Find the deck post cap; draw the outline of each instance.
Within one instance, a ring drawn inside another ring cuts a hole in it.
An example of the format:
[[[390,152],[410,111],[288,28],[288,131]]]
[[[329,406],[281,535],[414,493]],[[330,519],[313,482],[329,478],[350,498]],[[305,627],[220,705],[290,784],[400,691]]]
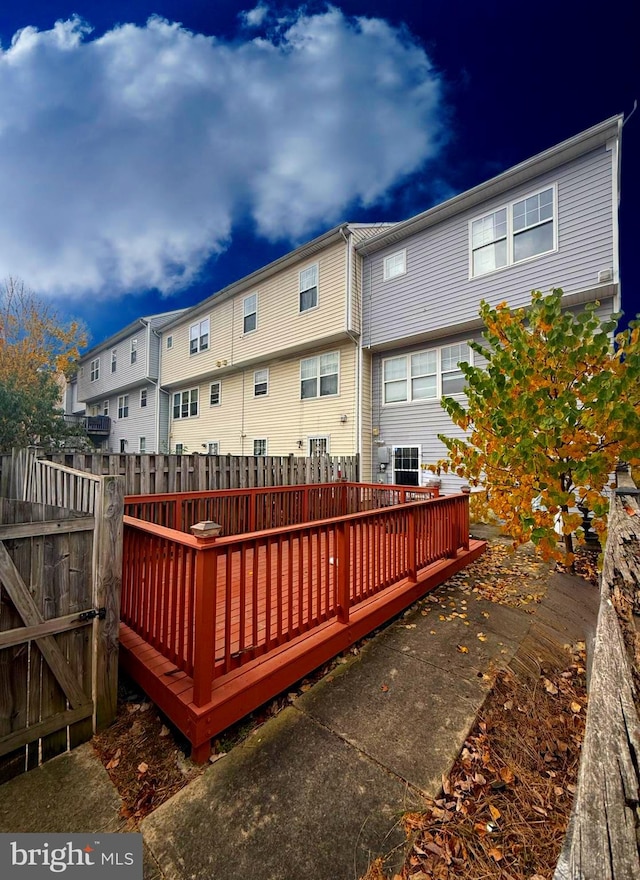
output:
[[[215,538],[221,535],[222,529],[221,525],[212,521],[203,521],[195,524],[190,527],[191,533],[197,538]]]

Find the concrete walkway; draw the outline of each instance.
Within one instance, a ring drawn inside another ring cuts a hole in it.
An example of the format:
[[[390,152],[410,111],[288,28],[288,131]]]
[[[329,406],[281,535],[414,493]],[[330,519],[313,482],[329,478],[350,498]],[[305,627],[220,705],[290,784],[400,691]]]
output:
[[[584,639],[595,624],[598,590],[571,576],[551,574],[542,604],[514,609],[480,600],[460,586],[443,585],[435,593],[438,605],[428,599],[374,638],[361,653],[332,672],[143,821],[141,827],[145,844],[145,880],[357,880],[365,871],[371,858],[385,856],[385,870],[392,874],[403,862],[405,838],[399,823],[402,812],[419,806],[421,793],[436,795],[485,698],[493,669],[510,664],[524,674],[539,674],[539,665],[568,642]],[[106,830],[120,803],[102,767],[86,747],[0,787],[0,830],[81,830],[93,824],[96,830]],[[43,824],[48,801],[55,796],[58,817],[90,791],[96,805],[84,807],[82,819],[72,812],[66,829]],[[56,784],[56,769],[78,760],[77,753],[94,765],[82,784],[61,770]]]

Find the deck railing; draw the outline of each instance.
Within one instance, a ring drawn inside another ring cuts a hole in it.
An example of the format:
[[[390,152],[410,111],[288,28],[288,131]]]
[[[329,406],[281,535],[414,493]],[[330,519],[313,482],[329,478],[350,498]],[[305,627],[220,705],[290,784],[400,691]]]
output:
[[[409,487],[347,482],[318,484],[221,490],[129,496],[125,500],[125,514],[187,533],[196,522],[213,521],[222,526],[222,535],[234,535],[291,525],[387,507],[408,501],[438,497],[438,487]]]
[[[325,518],[318,521],[288,524],[267,530],[215,538],[201,538],[125,515],[122,620],[180,670],[193,678],[194,702],[199,707],[211,700],[212,681],[330,620],[347,625],[355,608],[401,580],[417,581],[419,570],[440,559],[456,556],[458,549],[468,549],[468,495],[454,495]],[[349,495],[349,486],[337,484],[335,488]],[[400,496],[411,490],[393,488]]]

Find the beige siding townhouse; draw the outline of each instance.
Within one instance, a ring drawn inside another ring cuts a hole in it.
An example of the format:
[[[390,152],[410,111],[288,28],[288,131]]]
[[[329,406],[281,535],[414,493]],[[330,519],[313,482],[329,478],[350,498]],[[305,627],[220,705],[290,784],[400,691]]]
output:
[[[335,456],[363,453],[363,436],[370,436],[368,396],[370,363],[360,348],[361,266],[354,245],[381,230],[381,225],[342,224],[206,299],[162,329],[161,385],[170,413],[168,445],[171,451],[218,454],[275,455],[326,453]]]

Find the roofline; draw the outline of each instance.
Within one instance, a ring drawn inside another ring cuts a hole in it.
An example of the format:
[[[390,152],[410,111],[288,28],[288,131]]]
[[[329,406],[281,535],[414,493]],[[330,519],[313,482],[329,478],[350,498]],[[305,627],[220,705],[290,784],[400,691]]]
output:
[[[344,221],[318,236],[263,267],[221,289],[187,310],[190,317],[195,317],[209,308],[213,302],[217,304],[226,300],[237,294],[258,284],[294,263],[314,255],[331,242],[340,238],[343,232],[350,228],[375,227],[380,223],[357,224]],[[163,332],[172,329],[184,319],[184,315],[178,320],[169,322],[161,328]]]
[[[131,323],[116,333],[89,349],[79,357],[78,363],[82,363],[85,359],[94,355],[103,349],[110,348],[130,335],[141,327],[145,327],[154,319],[173,314],[180,314],[188,310],[186,309],[172,310],[165,312],[141,317],[136,319]]]
[[[612,137],[620,137],[623,114],[618,114],[508,169],[500,174],[425,211],[397,224],[391,229],[358,243],[355,248],[358,253],[365,255],[376,251],[466,210],[540,174],[586,153],[604,144]]]

